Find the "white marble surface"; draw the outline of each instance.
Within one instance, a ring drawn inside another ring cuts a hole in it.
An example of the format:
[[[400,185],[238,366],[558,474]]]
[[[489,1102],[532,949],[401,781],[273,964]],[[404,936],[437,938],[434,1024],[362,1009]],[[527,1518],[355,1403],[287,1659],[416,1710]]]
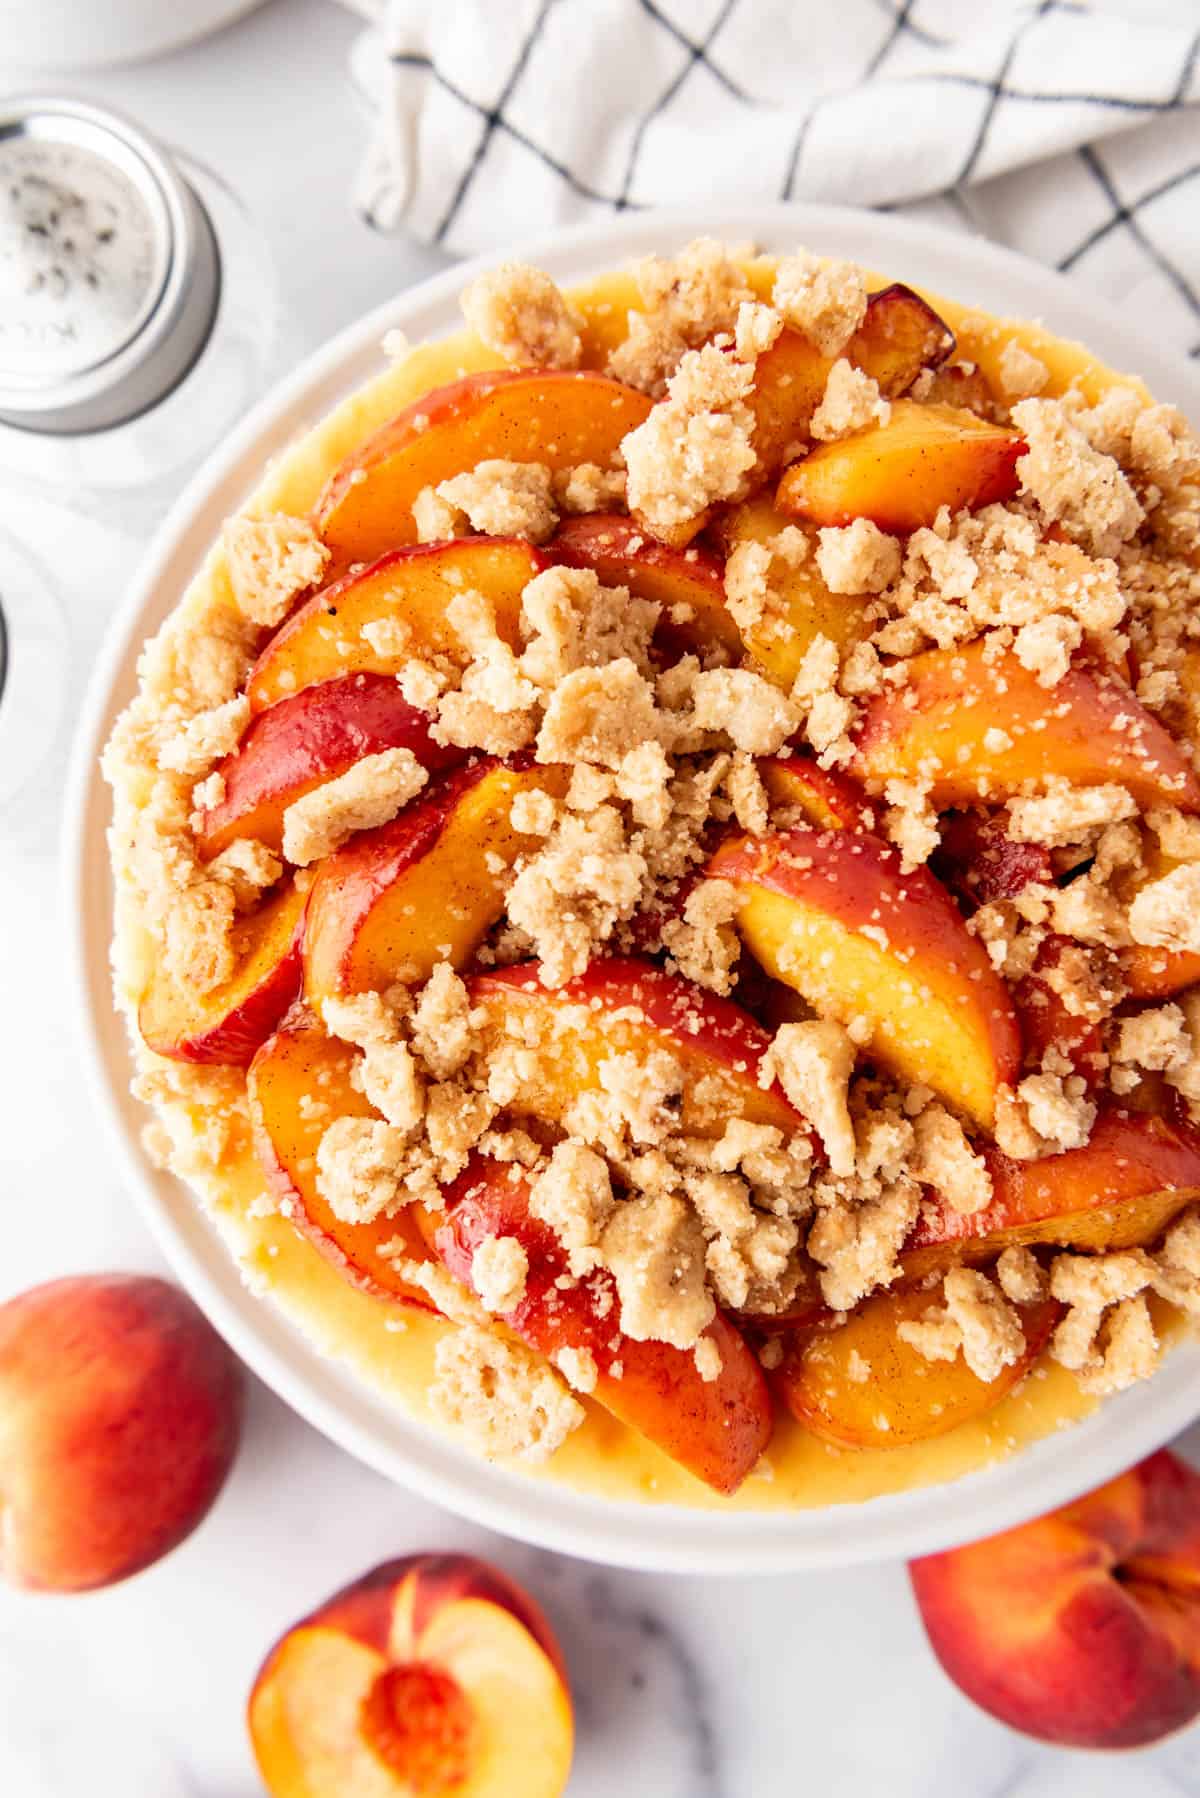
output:
[[[1200,1730],[1146,1754],[1109,1761],[1042,1750],[982,1717],[945,1682],[926,1650],[901,1566],[756,1582],[611,1574],[491,1537],[393,1488],[344,1457],[259,1387],[252,1395],[244,1454],[218,1508],[196,1536],[158,1569],[110,1592],[68,1601],[0,1594],[0,1795],[15,1798],[249,1798],[260,1790],[242,1728],[243,1703],[259,1658],[282,1627],[373,1561],[418,1549],[470,1546],[530,1583],[562,1634],[576,1694],[580,1740],[571,1798],[781,1798],[803,1792],[838,1798],[1152,1798],[1200,1791]],[[276,0],[223,35],[158,64],[71,81],[71,87],[123,107],[227,176],[265,223],[305,348],[438,264],[432,253],[371,236],[345,203],[362,128],[345,65],[354,22],[326,0]],[[52,1274],[99,1267],[154,1267],[155,1251],[107,1162],[77,1064],[57,928],[56,836],[61,760],[38,785],[35,805],[0,822],[0,1114],[1,1298]],[[0,497],[0,518],[42,556],[62,585],[79,663],[86,664],[136,553],[136,545],[23,505],[17,512]]]

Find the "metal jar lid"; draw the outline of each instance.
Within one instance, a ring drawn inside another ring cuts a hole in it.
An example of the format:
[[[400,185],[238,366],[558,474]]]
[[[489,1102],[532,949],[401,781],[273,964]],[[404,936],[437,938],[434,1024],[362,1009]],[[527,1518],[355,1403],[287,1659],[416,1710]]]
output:
[[[220,289],[220,256],[206,209],[160,148],[124,119],[80,101],[35,96],[0,102],[0,422],[32,431],[61,435],[100,431],[129,421],[158,404],[184,379],[204,349],[215,319]]]

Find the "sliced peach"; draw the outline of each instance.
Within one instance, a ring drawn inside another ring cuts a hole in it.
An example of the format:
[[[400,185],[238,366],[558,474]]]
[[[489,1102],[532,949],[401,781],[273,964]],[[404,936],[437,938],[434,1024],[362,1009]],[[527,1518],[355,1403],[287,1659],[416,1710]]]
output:
[[[1200,1194],[1200,1143],[1194,1134],[1162,1118],[1113,1110],[1100,1113],[1087,1145],[1033,1162],[1016,1162],[991,1149],[986,1153],[994,1191],[989,1204],[976,1213],[962,1215],[936,1196],[927,1197],[902,1257],[905,1278],[918,1279],[960,1261],[989,1261],[1007,1246],[1043,1243],[1098,1252],[1152,1244],[1176,1214]]]
[[[453,766],[465,759],[465,750],[435,743],[429,734],[429,717],[406,702],[395,679],[390,674],[356,673],[313,686],[275,704],[252,721],[237,750],[217,766],[224,785],[224,798],[201,813],[196,832],[197,851],[208,860],[239,838],[254,838],[278,852],[282,841],[283,814],[292,803],[322,783],[338,776],[363,757],[392,748],[408,748],[431,773]]]
[[[1013,999],[1022,1027],[1026,1067],[1033,1071],[1040,1071],[1050,1050],[1065,1058],[1073,1070],[1093,1088],[1101,1083],[1107,1070],[1102,1023],[1097,1016],[1069,1011],[1059,990],[1049,976],[1065,954],[1080,952],[1067,937],[1050,936],[1041,944],[1033,969],[1013,986]]]
[[[1200,783],[1181,748],[1120,681],[1079,661],[1049,690],[1009,652],[992,657],[982,639],[953,650],[934,649],[910,660],[905,686],[868,702],[858,729],[850,771],[873,793],[897,778],[928,782],[931,802],[938,808],[996,802],[1043,787],[1057,777],[1077,786],[1117,783],[1128,788],[1140,805],[1200,810]]]
[[[461,967],[503,912],[507,873],[519,855],[536,847],[539,841],[514,829],[509,815],[516,794],[539,789],[561,797],[570,776],[566,767],[539,767],[528,757],[503,762],[484,756],[447,775],[390,823],[360,834],[319,865],[310,893],[304,935],[304,989],[318,1008],[325,997],[387,987],[397,980],[422,981],[440,960]]]
[[[920,296],[904,284],[895,283],[870,295],[863,322],[842,353],[876,380],[884,396],[893,400],[907,392],[923,369],[938,370],[955,349],[955,334],[935,310]]]
[[[1041,844],[1011,842],[1006,817],[1003,813],[957,812],[940,819],[940,843],[930,863],[932,871],[945,883],[970,913],[983,904],[1014,897],[1032,883],[1052,884],[1056,875],[1050,852]]]
[[[755,419],[754,443],[762,477],[770,475],[808,442],[811,419],[822,399],[834,359],[823,356],[803,334],[786,326],[772,346],[757,359],[751,406]],[[938,365],[954,348],[954,335],[928,304],[909,289],[897,283],[870,296],[862,325],[841,354],[875,379],[886,398],[904,393],[924,367]]]
[[[721,1354],[721,1369],[715,1381],[701,1379],[692,1353],[661,1342],[633,1340],[619,1330],[615,1283],[607,1269],[598,1269],[574,1284],[567,1278],[566,1257],[553,1231],[529,1211],[527,1181],[512,1178],[512,1167],[478,1157],[446,1191],[446,1220],[435,1227],[435,1247],[448,1269],[469,1286],[476,1249],[489,1237],[514,1236],[526,1250],[529,1266],[523,1299],[503,1320],[529,1346],[549,1357],[566,1348],[591,1353],[599,1373],[592,1397],[660,1447],[673,1459],[720,1493],[733,1493],[753,1468],[771,1434],[771,1406],[759,1364],[734,1326],[719,1313],[705,1333]]]
[[[539,963],[529,963],[476,975],[469,982],[472,1005],[483,1012],[481,1027],[490,1047],[513,1035],[532,1051],[520,1091],[511,1102],[514,1110],[556,1123],[581,1092],[599,1088],[599,1067],[608,1057],[629,1052],[644,1060],[653,1049],[666,1049],[682,1064],[681,1128],[692,1135],[718,1136],[731,1116],[776,1126],[789,1135],[806,1128],[805,1119],[790,1105],[777,1083],[761,1089],[756,1076],[770,1040],[763,1028],[739,1006],[639,958],[610,957],[593,961],[583,974],[554,990],[541,985]]]
[[[306,1008],[297,1006],[256,1054],[247,1075],[255,1146],[269,1186],[286,1216],[352,1284],[382,1299],[397,1300],[428,1310],[433,1308],[426,1294],[400,1277],[389,1259],[378,1253],[384,1244],[401,1242],[412,1260],[428,1260],[424,1241],[407,1212],[365,1223],[347,1223],[336,1216],[316,1186],[316,1155],[324,1131],[335,1118],[380,1115],[350,1079],[357,1052],[326,1032]]]
[[[99,1274],[58,1279],[9,1298],[0,1308],[0,1517],[0,1573],[16,1586],[45,1591],[80,1591],[114,1584],[161,1558],[193,1531],[213,1504],[232,1466],[240,1438],[244,1386],[238,1361],[188,1296],[164,1280],[143,1275]]]
[[[727,610],[721,560],[710,552],[694,545],[678,550],[650,536],[626,515],[596,515],[566,519],[543,552],[552,561],[593,569],[606,586],[626,586],[633,595],[662,605],[658,636],[669,644],[706,650],[719,646],[738,658],[742,651],[741,637]]]
[[[867,1019],[871,1053],[910,1081],[927,1084],[988,1129],[992,1126],[997,1086],[1014,1081],[1020,1066],[1020,1034],[1010,998],[981,945],[970,935],[952,898],[924,867],[902,875],[899,854],[869,833],[801,827],[760,838],[741,837],[723,845],[709,863],[709,875],[733,882],[739,893],[738,929],[748,949],[772,977],[798,991],[825,1016]]]
[[[809,532],[809,553],[796,565],[776,556],[771,565],[766,603],[761,617],[744,632],[745,649],[766,676],[782,688],[789,690],[810,645],[819,634],[829,638],[843,650],[849,650],[867,634],[870,597],[834,594],[825,583],[814,556],[815,532]],[[796,524],[774,506],[769,497],[761,494],[726,512],[718,531],[729,552],[745,541],[768,545],[783,529]]]
[[[1131,944],[1119,954],[1130,998],[1142,1000],[1161,1000],[1169,998],[1200,982],[1200,953],[1139,944]],[[1166,876],[1182,863],[1167,855],[1153,832],[1145,832],[1142,863],[1135,876],[1124,886],[1121,896],[1128,905],[1143,885]]]
[[[247,1721],[260,1773],[272,1798],[501,1798],[559,1798],[566,1785],[573,1752],[572,1704],[561,1650],[540,1607],[498,1569],[464,1554],[420,1554],[385,1563],[336,1594],[288,1630],[272,1649],[254,1681]]]
[[[408,407],[344,462],[328,482],[314,510],[314,525],[332,552],[337,568],[372,559],[417,540],[411,507],[421,491],[491,458],[541,463],[559,472],[587,462],[610,467],[626,434],[643,423],[652,405],[647,396],[598,373],[531,369],[484,371],[438,389]]]
[[[929,1361],[896,1333],[901,1321],[918,1321],[941,1304],[941,1291],[909,1290],[874,1294],[844,1321],[824,1323],[809,1332],[796,1332],[772,1381],[793,1416],[813,1433],[828,1441],[852,1447],[886,1448],[931,1439],[987,1412],[1023,1379],[1043,1349],[1063,1309],[1054,1299],[1028,1306],[1023,1317],[1026,1349],[994,1381],[982,1381],[959,1356],[951,1361]]]
[[[756,765],[772,806],[792,809],[817,828],[874,829],[876,822],[875,810],[871,802],[856,784],[835,770],[826,770],[804,755],[793,752],[790,756],[760,757]]]
[[[901,399],[894,402],[888,423],[818,447],[786,470],[775,497],[779,509],[822,526],[843,526],[858,518],[869,518],[883,530],[903,535],[932,524],[940,508],[972,509],[1011,498],[1017,491],[1016,463],[1027,447],[1017,431],[982,420],[968,410]]]
[[[182,985],[156,967],[139,1005],[139,1029],[148,1047],[158,1054],[182,1061],[245,1066],[299,993],[301,980],[301,947],[305,897],[290,881],[281,891],[233,925],[232,946],[237,963],[229,980],[205,994]]]
[[[446,617],[446,608],[456,594],[468,588],[480,592],[493,605],[498,635],[516,645],[523,588],[546,564],[528,544],[517,540],[482,538],[427,545],[386,554],[366,568],[350,572],[306,602],[272,635],[251,671],[246,689],[252,712],[259,713],[303,689],[354,672],[396,675],[410,658],[446,655],[464,661],[464,648]],[[362,635],[364,626],[379,622],[397,627],[395,645],[377,647]]]

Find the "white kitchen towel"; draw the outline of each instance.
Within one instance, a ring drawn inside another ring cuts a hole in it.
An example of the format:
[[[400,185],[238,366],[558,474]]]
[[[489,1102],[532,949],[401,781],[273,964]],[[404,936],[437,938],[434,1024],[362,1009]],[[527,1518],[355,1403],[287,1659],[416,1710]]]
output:
[[[662,204],[801,199],[922,212],[984,233],[1084,279],[1193,353],[1200,354],[1200,14],[1195,0],[1109,0],[1115,10],[1058,0],[1020,6],[1011,0],[348,0],[375,22],[355,46],[354,73],[376,108],[373,138],[360,179],[357,200],[370,223],[460,252],[503,249],[554,226]]]

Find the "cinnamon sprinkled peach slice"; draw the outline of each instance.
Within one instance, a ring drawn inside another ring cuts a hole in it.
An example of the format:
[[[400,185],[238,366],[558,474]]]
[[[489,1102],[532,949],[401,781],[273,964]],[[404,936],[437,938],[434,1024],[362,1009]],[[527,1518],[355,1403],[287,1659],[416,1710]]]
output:
[[[466,377],[425,395],[383,427],[333,474],[315,508],[313,524],[332,552],[336,568],[371,559],[417,540],[411,507],[421,491],[491,458],[540,463],[560,472],[587,462],[610,467],[624,437],[644,422],[652,404],[644,394],[598,373],[529,368],[487,371]]]
[[[709,875],[732,882],[739,894],[738,929],[747,948],[772,977],[797,990],[825,1016],[865,1020],[870,1052],[904,1078],[930,1086],[986,1128],[991,1128],[998,1086],[1014,1081],[1020,1066],[1020,1036],[1009,994],[947,892],[924,867],[903,875],[899,854],[869,833],[799,827],[760,838],[741,837],[721,846],[708,865]]]
[[[299,993],[301,980],[301,945],[305,898],[290,881],[282,890],[234,924],[231,937],[236,969],[230,979],[205,994],[184,986],[156,967],[138,1008],[139,1030],[148,1047],[158,1054],[186,1062],[245,1066]]]
[[[775,497],[779,509],[822,526],[844,526],[859,518],[869,518],[883,530],[903,535],[932,524],[941,508],[972,509],[1012,498],[1018,488],[1016,464],[1027,446],[1017,431],[982,420],[969,410],[902,399],[894,402],[888,423],[818,447],[786,470]]]
[[[929,783],[929,800],[937,808],[999,800],[1043,788],[1056,777],[1076,787],[1115,783],[1127,788],[1140,805],[1200,810],[1200,784],[1182,749],[1118,679],[1086,663],[1076,662],[1053,687],[1045,688],[1011,651],[993,654],[983,639],[954,649],[928,651],[908,662],[906,684],[868,702],[856,734],[851,771],[873,793],[895,778]]]
[[[316,1185],[316,1154],[325,1130],[338,1117],[378,1117],[375,1109],[350,1079],[357,1052],[329,1035],[306,1008],[297,1005],[256,1054],[247,1075],[254,1142],[270,1190],[282,1212],[352,1284],[376,1296],[432,1310],[428,1296],[398,1275],[392,1259],[379,1253],[384,1244],[402,1244],[397,1255],[419,1261],[429,1257],[408,1208],[370,1222],[346,1222],[336,1215]]]
[[[426,658],[447,654],[463,662],[464,648],[445,615],[449,602],[466,588],[480,592],[493,606],[497,633],[511,645],[517,644],[522,589],[546,565],[529,544],[518,540],[480,538],[425,545],[384,555],[370,565],[347,574],[309,599],[271,636],[250,673],[246,689],[252,712],[256,714],[308,687],[356,672],[396,675],[411,657]]]

